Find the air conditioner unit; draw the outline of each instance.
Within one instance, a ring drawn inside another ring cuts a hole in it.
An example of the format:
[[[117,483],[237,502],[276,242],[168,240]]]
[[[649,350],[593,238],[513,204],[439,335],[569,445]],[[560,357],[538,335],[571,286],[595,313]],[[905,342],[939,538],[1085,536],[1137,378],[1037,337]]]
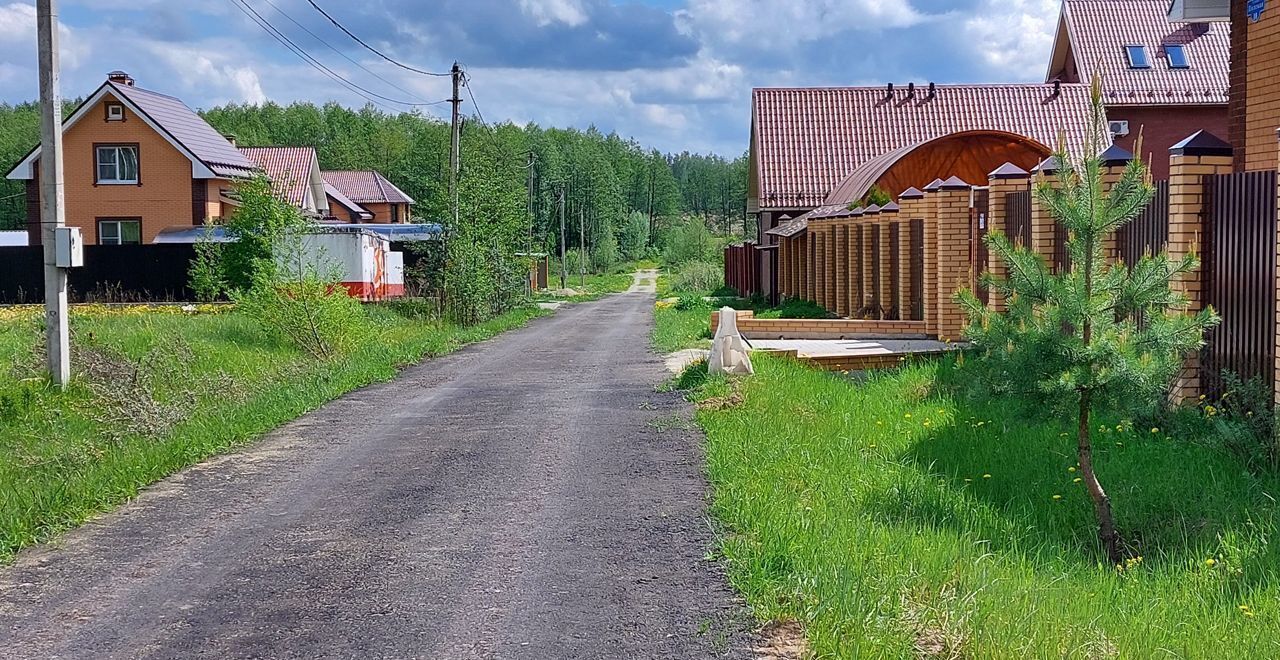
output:
[[[1128,135],[1130,131],[1129,126],[1129,122],[1126,120],[1117,120],[1113,121],[1109,121],[1109,132],[1114,136],[1120,137]]]

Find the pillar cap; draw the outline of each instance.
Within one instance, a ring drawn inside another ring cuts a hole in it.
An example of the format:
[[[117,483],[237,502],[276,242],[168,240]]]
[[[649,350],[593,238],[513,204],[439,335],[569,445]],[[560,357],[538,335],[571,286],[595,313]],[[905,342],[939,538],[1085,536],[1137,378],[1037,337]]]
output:
[[[1230,144],[1205,130],[1199,130],[1171,147],[1170,154],[1174,156],[1233,156],[1233,150]]]
[[[942,185],[944,180],[937,178],[925,186],[923,190],[926,192],[930,192],[937,191]]]
[[[880,208],[880,212],[883,213],[896,212],[900,211],[900,206],[896,203],[891,201]]]
[[[1059,160],[1056,156],[1049,156],[1032,169],[1032,172],[1049,173],[1055,172],[1061,169],[1061,164]]]
[[[940,183],[939,190],[951,190],[970,189],[971,185],[955,175]]]
[[[1014,164],[1010,162],[1006,162],[996,169],[989,173],[989,179],[1003,179],[1024,178],[1029,177],[1030,173]]]
[[[924,197],[924,192],[914,187],[910,187],[898,195],[898,199],[919,199]]]
[[[1100,160],[1104,166],[1115,166],[1126,165],[1133,160],[1134,155],[1129,151],[1114,143],[1099,155]]]
[[[881,211],[881,207],[877,205],[873,204],[864,209],[864,214],[868,215],[872,214],[876,214]]]
[[[849,215],[854,217],[861,216],[864,212],[864,208],[860,206],[856,206],[858,207],[853,207],[849,209]]]

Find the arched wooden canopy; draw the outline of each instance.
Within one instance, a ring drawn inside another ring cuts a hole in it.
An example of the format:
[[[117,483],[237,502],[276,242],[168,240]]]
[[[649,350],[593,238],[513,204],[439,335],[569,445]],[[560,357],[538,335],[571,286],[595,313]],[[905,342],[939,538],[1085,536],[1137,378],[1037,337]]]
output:
[[[1008,161],[1028,171],[1049,155],[1051,150],[1034,139],[1002,131],[981,130],[954,133],[897,149],[868,160],[849,175],[828,195],[825,204],[848,204],[861,201],[873,185],[893,196],[910,187],[922,188],[935,179],[945,179],[955,176],[972,183],[986,182],[990,172]]]

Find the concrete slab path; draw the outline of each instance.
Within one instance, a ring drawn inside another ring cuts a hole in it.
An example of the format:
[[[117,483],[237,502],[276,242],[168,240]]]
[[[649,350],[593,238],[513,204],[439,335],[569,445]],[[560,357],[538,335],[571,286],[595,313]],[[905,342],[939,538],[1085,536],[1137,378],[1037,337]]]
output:
[[[15,658],[530,658],[717,658],[749,655],[745,616],[715,564],[703,560],[712,538],[706,516],[700,444],[681,396],[654,391],[665,375],[661,358],[648,352],[654,296],[630,292],[566,308],[523,329],[406,370],[397,380],[352,393],[281,428],[250,448],[187,470],[145,491],[136,501],[65,536],[58,544],[33,549],[0,571],[0,656]]]

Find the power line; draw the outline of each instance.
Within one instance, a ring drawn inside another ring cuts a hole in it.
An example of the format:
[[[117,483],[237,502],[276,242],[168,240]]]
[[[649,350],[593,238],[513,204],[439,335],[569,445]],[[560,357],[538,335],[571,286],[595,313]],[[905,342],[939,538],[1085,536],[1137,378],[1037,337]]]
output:
[[[365,48],[387,61],[401,68],[423,75],[445,77],[452,75],[449,73],[444,73],[427,71],[404,64],[392,58],[371,46],[353,33],[322,8],[313,0],[308,0],[309,4],[332,23],[350,37]]]
[[[244,0],[231,0],[239,10],[265,30],[274,38],[292,52],[297,55],[309,64],[329,77],[374,104],[393,112],[400,112],[395,109],[378,102],[374,97],[393,103],[410,107],[436,105],[436,103],[419,103],[397,99],[383,95],[363,87],[351,81],[329,68],[290,39],[280,31]]]
[[[488,127],[476,101],[470,84],[470,75],[464,71],[464,76],[463,80],[470,99],[481,124]]]
[[[427,101],[414,93],[381,76],[337,48],[305,26],[282,9],[271,0],[263,0],[278,13],[332,51],[367,73],[390,86],[421,101]],[[443,104],[448,101],[429,102],[433,105]]]

